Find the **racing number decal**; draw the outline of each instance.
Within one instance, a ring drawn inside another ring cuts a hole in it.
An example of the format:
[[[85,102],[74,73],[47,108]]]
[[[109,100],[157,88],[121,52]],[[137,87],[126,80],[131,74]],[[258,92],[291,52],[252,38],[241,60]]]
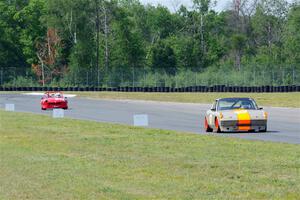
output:
[[[250,128],[251,120],[250,115],[248,111],[244,110],[239,110],[235,111],[237,115],[238,119],[238,123],[239,125],[238,130],[242,131],[246,131],[250,130],[251,126]]]

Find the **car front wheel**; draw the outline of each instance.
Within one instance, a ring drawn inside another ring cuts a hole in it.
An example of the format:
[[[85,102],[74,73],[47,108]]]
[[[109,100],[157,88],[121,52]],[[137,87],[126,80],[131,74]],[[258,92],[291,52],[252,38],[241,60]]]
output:
[[[204,123],[204,127],[206,132],[211,132],[214,130],[211,128],[210,127],[208,124],[206,117],[205,118]]]
[[[221,131],[219,121],[217,117],[215,119],[215,132],[217,133],[221,133]]]
[[[267,132],[267,124],[264,129],[260,130],[260,132]]]

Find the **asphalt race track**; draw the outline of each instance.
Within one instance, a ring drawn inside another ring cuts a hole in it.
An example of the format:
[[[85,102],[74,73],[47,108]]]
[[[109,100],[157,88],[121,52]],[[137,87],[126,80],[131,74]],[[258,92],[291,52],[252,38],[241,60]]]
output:
[[[97,100],[82,98],[69,98],[69,108],[71,109],[65,111],[65,117],[88,120],[128,124],[133,125],[133,115],[138,114],[148,114],[149,118],[149,127],[156,128],[204,134],[203,124],[204,116],[207,109],[209,109],[210,105],[200,104],[165,103],[157,102],[135,101],[100,100]],[[300,109],[286,108],[279,108],[265,107],[265,109],[269,114],[268,129],[268,133],[235,133],[219,134],[223,136],[243,138],[255,140],[260,140],[300,144]],[[0,94],[0,108],[3,109],[6,103],[13,103],[17,112],[28,112],[42,114],[52,115],[52,110],[42,111],[40,107],[40,96],[33,96],[17,94]]]

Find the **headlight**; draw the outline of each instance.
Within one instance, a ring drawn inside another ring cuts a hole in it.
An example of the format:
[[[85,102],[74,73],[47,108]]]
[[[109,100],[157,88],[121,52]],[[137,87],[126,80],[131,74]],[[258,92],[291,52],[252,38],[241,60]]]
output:
[[[267,112],[263,112],[264,119],[267,119],[268,117],[268,113]]]
[[[223,119],[223,115],[220,111],[220,119]]]

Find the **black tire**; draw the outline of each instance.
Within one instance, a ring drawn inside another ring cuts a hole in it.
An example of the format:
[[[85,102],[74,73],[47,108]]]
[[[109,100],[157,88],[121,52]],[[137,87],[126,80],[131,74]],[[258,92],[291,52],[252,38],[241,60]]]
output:
[[[267,132],[267,125],[265,125],[265,129],[259,131],[262,132]]]
[[[221,132],[218,119],[216,116],[215,121],[215,127],[214,132],[217,133],[221,133],[222,131]]]
[[[206,117],[205,118],[204,127],[206,132],[212,132],[213,130],[208,124]]]
[[[46,110],[46,108],[41,107],[41,110]]]

